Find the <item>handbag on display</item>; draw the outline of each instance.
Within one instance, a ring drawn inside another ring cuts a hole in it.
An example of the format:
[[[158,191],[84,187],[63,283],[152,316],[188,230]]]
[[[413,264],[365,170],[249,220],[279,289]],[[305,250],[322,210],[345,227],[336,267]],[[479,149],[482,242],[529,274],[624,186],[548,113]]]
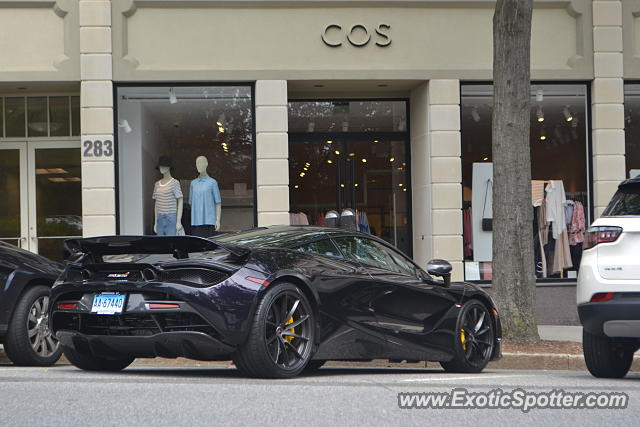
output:
[[[493,218],[485,216],[487,201],[488,196],[488,192],[490,185],[492,189],[492,183],[490,179],[488,179],[487,182],[486,186],[484,202],[482,218],[482,230],[485,231],[492,231],[493,229],[492,225],[493,219]]]

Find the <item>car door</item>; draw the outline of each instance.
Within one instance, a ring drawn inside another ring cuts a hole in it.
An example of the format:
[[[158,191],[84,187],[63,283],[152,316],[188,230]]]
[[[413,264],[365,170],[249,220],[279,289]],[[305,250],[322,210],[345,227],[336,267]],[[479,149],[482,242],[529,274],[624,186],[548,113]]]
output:
[[[314,359],[361,359],[382,357],[386,344],[386,338],[380,330],[372,305],[377,294],[375,283],[360,264],[344,256],[331,239],[327,238],[298,245],[292,249],[314,256],[313,260],[305,269],[319,295],[321,320],[320,345]]]
[[[356,247],[348,252],[365,267],[375,283],[376,293],[372,305],[379,326],[387,340],[387,358],[415,358],[421,360],[438,357],[450,347],[450,328],[441,327],[443,319],[455,303],[455,299],[444,288],[398,251],[376,240],[355,236]]]

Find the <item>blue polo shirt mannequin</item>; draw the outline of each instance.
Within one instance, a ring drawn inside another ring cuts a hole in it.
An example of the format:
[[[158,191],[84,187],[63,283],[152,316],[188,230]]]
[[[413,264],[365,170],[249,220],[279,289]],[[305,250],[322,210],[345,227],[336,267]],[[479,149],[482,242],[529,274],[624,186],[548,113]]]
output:
[[[207,175],[208,159],[204,156],[199,156],[196,160],[196,166],[199,176],[190,183],[189,202],[191,206],[191,234],[196,236],[207,237],[215,235],[216,231],[220,229],[221,213],[221,200],[220,193],[217,181]]]

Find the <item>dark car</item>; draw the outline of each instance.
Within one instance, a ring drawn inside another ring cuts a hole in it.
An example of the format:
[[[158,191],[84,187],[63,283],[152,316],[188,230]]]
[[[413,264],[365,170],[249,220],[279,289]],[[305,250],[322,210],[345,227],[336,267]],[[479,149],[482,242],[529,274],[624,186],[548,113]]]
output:
[[[62,354],[58,341],[49,329],[49,295],[51,286],[62,271],[62,265],[35,254],[0,241],[0,341],[3,345],[6,354],[16,365],[47,366],[54,364]]]
[[[396,360],[439,361],[446,371],[480,372],[490,360],[500,357],[500,323],[495,305],[486,293],[472,284],[449,282],[450,263],[438,259],[430,262],[429,274],[386,242],[366,234],[330,228],[281,226],[260,228],[210,239],[187,236],[165,237],[120,236],[70,240],[65,243],[72,256],[60,281],[52,290],[52,325],[68,359],[77,367],[88,370],[121,370],[138,357],[184,357],[202,360],[233,360],[243,374],[259,377],[286,378],[321,366],[326,360],[371,360],[377,358]]]

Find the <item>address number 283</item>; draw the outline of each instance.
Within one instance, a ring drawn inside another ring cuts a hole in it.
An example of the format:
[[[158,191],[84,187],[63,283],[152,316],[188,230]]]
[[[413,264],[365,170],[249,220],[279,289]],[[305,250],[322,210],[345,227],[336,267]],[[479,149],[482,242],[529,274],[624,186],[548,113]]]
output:
[[[83,157],[109,157],[113,155],[113,142],[110,140],[85,140],[83,143]]]

